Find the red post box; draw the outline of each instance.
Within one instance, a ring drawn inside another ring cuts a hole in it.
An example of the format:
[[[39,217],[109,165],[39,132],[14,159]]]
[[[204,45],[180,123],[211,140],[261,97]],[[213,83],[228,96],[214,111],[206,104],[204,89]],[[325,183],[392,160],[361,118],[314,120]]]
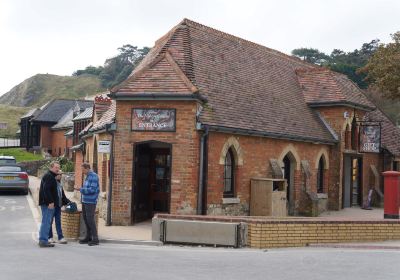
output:
[[[395,219],[399,219],[400,192],[399,188],[400,180],[400,172],[392,171],[383,172],[384,180],[384,218]]]

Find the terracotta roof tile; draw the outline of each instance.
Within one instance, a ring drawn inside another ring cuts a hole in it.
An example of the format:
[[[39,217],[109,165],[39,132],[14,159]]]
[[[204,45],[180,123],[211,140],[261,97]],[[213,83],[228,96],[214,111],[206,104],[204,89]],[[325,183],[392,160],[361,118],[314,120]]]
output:
[[[293,139],[311,139],[324,142],[336,142],[334,138],[306,101],[296,73],[296,69],[320,69],[318,67],[282,53],[260,45],[211,28],[189,20],[185,19],[155,43],[154,47],[123,84],[112,90],[117,94],[123,91],[128,91],[133,94],[150,92],[179,93],[187,90],[184,86],[193,85],[198,90],[198,94],[205,97],[208,101],[200,115],[200,121],[206,125],[264,132],[284,138]],[[343,90],[342,94],[346,99],[366,105],[360,96],[353,97],[354,91],[359,89],[348,83],[345,78],[339,76],[323,80],[329,90],[329,94],[337,95],[336,90]],[[313,78],[306,76],[310,83],[314,83]],[[164,59],[167,55],[171,56],[171,60]],[[177,65],[179,69],[172,67],[173,63]],[[187,83],[186,78],[191,84]]]
[[[306,69],[297,69],[296,71],[302,90],[305,99],[308,104],[319,104],[319,105],[335,103],[352,105],[366,108],[367,109],[372,109],[376,107],[366,98],[364,94],[353,82],[343,75],[321,67],[322,68]]]
[[[96,131],[104,129],[106,125],[114,122],[116,110],[116,103],[113,99],[111,106],[110,104],[110,107],[102,116],[97,122],[95,122],[90,130],[91,131]]]

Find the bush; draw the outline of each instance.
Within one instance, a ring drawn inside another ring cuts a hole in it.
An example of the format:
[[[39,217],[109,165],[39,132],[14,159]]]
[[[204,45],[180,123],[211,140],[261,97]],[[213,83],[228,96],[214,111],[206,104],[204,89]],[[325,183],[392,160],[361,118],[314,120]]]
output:
[[[65,157],[58,157],[53,159],[41,167],[41,169],[46,170],[48,170],[50,166],[49,166],[51,161],[56,161],[60,163],[60,167],[63,172],[74,172],[74,164],[72,161]]]

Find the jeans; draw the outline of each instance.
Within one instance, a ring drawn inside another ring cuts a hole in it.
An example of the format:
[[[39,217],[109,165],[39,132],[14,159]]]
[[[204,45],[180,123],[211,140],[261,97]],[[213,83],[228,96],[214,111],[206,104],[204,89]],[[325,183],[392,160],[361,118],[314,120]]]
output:
[[[42,220],[39,232],[39,242],[44,243],[48,243],[49,236],[49,232],[51,227],[52,220],[54,215],[55,209],[49,209],[47,205],[41,205],[42,219]]]
[[[98,241],[98,237],[97,230],[95,222],[95,216],[96,204],[94,204],[82,203],[82,213],[84,221],[86,228],[86,235],[85,239],[87,240]]]
[[[54,217],[55,223],[58,239],[59,240],[63,239],[64,237],[62,232],[61,221],[61,207],[57,206],[55,206]],[[49,238],[53,238],[53,233],[52,226],[50,226]],[[52,224],[53,222],[53,218],[51,223]]]

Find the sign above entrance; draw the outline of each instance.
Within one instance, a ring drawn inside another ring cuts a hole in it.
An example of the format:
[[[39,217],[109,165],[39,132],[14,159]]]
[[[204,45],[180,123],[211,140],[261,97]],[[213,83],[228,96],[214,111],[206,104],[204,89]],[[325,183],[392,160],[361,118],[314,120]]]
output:
[[[110,141],[98,141],[98,152],[101,153],[110,153]]]
[[[132,111],[132,118],[131,131],[155,131],[174,132],[176,129],[176,109],[155,109],[134,108]]]
[[[360,152],[365,152],[378,153],[380,152],[381,140],[381,126],[379,125],[374,125],[366,124],[360,126]]]

